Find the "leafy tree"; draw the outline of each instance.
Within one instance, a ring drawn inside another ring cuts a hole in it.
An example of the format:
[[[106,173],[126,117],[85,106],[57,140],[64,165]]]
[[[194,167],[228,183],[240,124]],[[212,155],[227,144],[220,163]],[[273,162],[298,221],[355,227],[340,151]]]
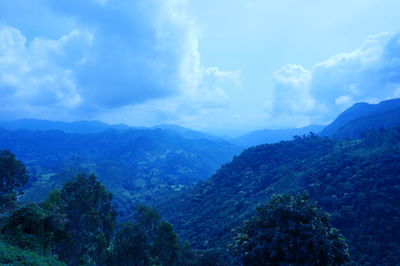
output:
[[[51,192],[50,192],[45,201],[42,203],[41,204],[42,207],[52,213],[56,214],[61,212],[61,206],[62,202],[61,191],[59,190],[55,190]]]
[[[329,216],[313,203],[309,201],[307,194],[283,195],[273,195],[268,203],[257,208],[255,214],[251,219],[247,221],[234,238],[234,242],[232,247],[234,252],[242,261],[244,265],[280,265],[284,264],[305,265],[341,265],[347,262],[349,258],[347,246],[337,229],[331,227],[329,221]]]
[[[53,257],[49,256],[41,256],[34,252],[29,250],[24,250],[14,246],[9,245],[1,241],[0,242],[0,265],[27,266],[65,266],[65,264],[57,260]]]
[[[181,255],[178,235],[174,231],[173,227],[169,222],[161,221],[161,217],[158,212],[144,205],[140,205],[137,209],[133,220],[123,224],[117,234],[115,240],[113,259],[113,265],[135,266],[158,265],[169,266],[178,265],[179,255]],[[193,253],[191,248],[186,246],[185,250],[185,254],[182,259],[186,256],[188,259]],[[182,262],[180,265],[190,265],[190,264]]]
[[[206,250],[196,250],[195,253],[196,257],[194,263],[189,265],[198,266],[216,266],[231,265],[235,265],[232,261],[231,257],[227,257],[224,251],[217,249],[208,249]]]
[[[123,224],[121,228],[116,235],[114,253],[114,265],[129,266],[145,266],[150,264],[150,248],[148,236],[141,226],[128,221],[127,223]]]
[[[13,212],[10,216],[6,218],[5,223],[2,229],[5,239],[11,244],[18,247],[31,250],[43,255],[50,254],[53,237],[53,229],[50,223],[49,216],[47,212],[35,204],[28,204]]]
[[[18,193],[16,189],[25,185],[29,177],[28,172],[24,165],[21,161],[17,160],[14,154],[7,150],[2,150],[0,153],[0,212],[10,208],[15,207],[16,197]]]
[[[157,234],[154,240],[153,247],[153,253],[156,258],[157,256],[164,266],[169,266],[176,265],[178,258],[179,244],[179,240],[177,235],[174,231],[173,227],[170,223],[166,222],[161,222],[158,226]]]
[[[116,212],[112,205],[112,194],[106,191],[105,187],[97,180],[95,175],[78,174],[72,181],[65,184],[61,192],[61,213],[65,222],[65,239],[59,239],[57,250],[62,260],[67,262],[71,265],[86,264],[98,264],[105,260],[107,247],[108,247],[114,232],[116,220]]]
[[[144,205],[139,205],[134,216],[134,220],[146,233],[148,235],[149,241],[153,241],[157,233],[158,227],[161,221],[161,217],[159,213],[157,211],[150,208]]]

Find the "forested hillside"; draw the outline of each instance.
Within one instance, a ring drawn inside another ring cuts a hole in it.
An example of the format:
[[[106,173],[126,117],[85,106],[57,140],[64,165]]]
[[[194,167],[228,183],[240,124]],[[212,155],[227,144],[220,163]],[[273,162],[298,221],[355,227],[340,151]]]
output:
[[[129,212],[130,206],[141,202],[156,201],[165,194],[184,189],[200,180],[206,179],[222,164],[231,160],[234,155],[239,153],[241,149],[234,145],[221,140],[195,139],[184,138],[170,130],[158,129],[143,129],[119,131],[115,130],[109,130],[94,134],[70,134],[60,131],[53,131],[11,130],[0,129],[0,149],[10,149],[26,164],[31,174],[31,178],[21,199],[27,201],[38,201],[44,199],[51,190],[59,188],[73,175],[82,171],[95,172],[108,189],[113,192],[121,212]]]
[[[318,125],[312,125],[300,128],[286,129],[265,129],[254,131],[239,137],[232,139],[232,142],[240,146],[248,148],[249,147],[264,144],[276,143],[285,140],[290,140],[296,135],[300,136],[305,134],[309,134],[310,132],[317,133],[324,129],[324,126]]]
[[[357,103],[352,106],[343,112],[330,124],[325,127],[319,134],[322,136],[327,136],[344,139],[347,138],[358,138],[362,132],[374,129],[385,128],[390,128],[396,126],[399,122],[400,99],[392,99],[390,100],[383,101],[377,104],[370,104],[363,102]]]
[[[358,118],[350,121],[342,126],[331,135],[331,137],[339,139],[354,139],[360,137],[364,132],[372,129],[387,128],[391,128],[399,124],[400,124],[400,108],[395,108],[386,111],[375,113]]]
[[[210,179],[201,181],[196,185],[182,191],[143,188],[149,194],[139,194],[135,199],[146,201],[145,195],[154,197],[147,202],[159,210],[164,219],[155,211],[123,198],[124,194],[115,193],[115,199],[94,176],[80,173],[80,166],[51,177],[65,184],[55,191],[49,186],[46,200],[36,204],[17,203],[17,198],[28,200],[34,186],[24,190],[28,192],[21,198],[20,193],[29,184],[28,175],[22,163],[16,160],[11,152],[2,152],[2,174],[0,230],[3,248],[10,251],[10,255],[0,254],[0,261],[21,261],[20,256],[30,256],[35,263],[58,263],[58,259],[70,265],[78,265],[80,259],[87,265],[221,265],[261,265],[275,261],[280,263],[325,261],[329,265],[341,265],[349,260],[352,265],[395,265],[400,259],[399,225],[400,215],[400,126],[392,129],[365,132],[362,139],[346,141],[327,138],[313,134],[274,144],[266,144],[247,149],[229,163],[222,166]],[[89,143],[91,135],[71,135],[56,131],[43,132],[15,131],[24,136],[24,142],[33,141],[41,153],[31,154],[34,149],[25,151],[28,156],[37,156],[55,167],[65,157],[56,155],[64,153],[73,156],[67,149],[74,147],[74,138],[86,136],[79,144],[81,153],[95,162],[100,161],[107,152],[120,160],[131,158],[118,156],[126,143],[129,132],[108,131],[98,135]],[[142,136],[136,144],[136,150],[160,151],[159,147],[169,147],[171,135],[162,135],[160,129],[145,133],[147,137],[155,134],[151,142]],[[47,145],[53,144],[49,134],[55,134],[52,139],[59,141],[58,135],[65,137],[65,142],[46,158]],[[112,189],[121,184],[116,178],[103,181]],[[113,136],[115,146],[111,150],[106,149],[107,137]],[[8,133],[10,146],[13,135],[12,131],[2,130],[3,135]],[[94,152],[97,148],[103,149],[101,155]],[[177,144],[181,138],[173,136]],[[262,253],[257,251],[257,247],[262,247]],[[119,207],[119,219],[115,207]],[[273,221],[280,221],[275,227]],[[104,174],[103,179],[112,175]],[[117,139],[118,134],[125,138]],[[22,146],[15,145],[16,150]],[[276,238],[282,239],[275,243]]]
[[[161,211],[176,227],[181,236],[188,239],[197,247],[203,248],[213,246],[226,247],[232,236],[231,230],[239,226],[252,212],[257,204],[264,203],[273,193],[283,193],[308,190],[312,199],[319,202],[321,206],[332,214],[332,224],[341,230],[349,245],[352,261],[360,266],[369,263],[373,265],[380,264],[393,265],[400,261],[399,223],[400,215],[399,203],[400,195],[400,127],[393,129],[366,133],[363,139],[348,141],[340,141],[313,135],[297,137],[292,141],[285,141],[275,144],[257,146],[246,150],[230,163],[223,166],[208,180],[159,205]]]
[[[174,265],[193,266],[220,265],[219,258],[206,251],[196,251],[191,248],[189,243],[180,240],[172,225],[166,221],[155,211],[141,204],[132,210],[131,215],[126,223],[117,222],[117,211],[113,203],[113,196],[97,179],[95,175],[87,175],[83,173],[70,177],[69,181],[62,186],[61,190],[54,190],[47,196],[46,200],[39,203],[19,204],[16,197],[21,193],[20,189],[27,181],[28,176],[25,166],[9,151],[0,151],[0,265],[21,265],[48,266],[67,265],[75,266],[82,265],[127,266]]]

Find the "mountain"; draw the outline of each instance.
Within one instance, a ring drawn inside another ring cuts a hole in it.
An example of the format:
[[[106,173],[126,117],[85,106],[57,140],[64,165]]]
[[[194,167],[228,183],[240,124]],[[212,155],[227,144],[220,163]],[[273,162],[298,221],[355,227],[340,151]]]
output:
[[[297,137],[291,141],[283,141],[279,143],[262,145],[250,148],[244,151],[231,162],[222,166],[211,178],[158,204],[162,214],[171,222],[182,237],[188,239],[197,248],[219,247],[225,249],[232,237],[232,229],[237,228],[253,211],[258,204],[266,202],[272,194],[309,190],[311,198],[315,200],[327,211],[332,214],[332,224],[341,231],[349,244],[354,265],[396,265],[400,257],[400,210],[398,206],[400,199],[400,127],[393,129],[367,133],[362,140],[342,141],[321,137],[313,134],[306,137]]]
[[[166,130],[185,138],[190,139],[222,140],[221,138],[208,134],[183,127],[178,125],[170,124],[162,124],[147,128],[145,127],[133,127],[123,124],[110,125],[96,120],[90,121],[83,121],[67,122],[33,119],[18,119],[20,120],[0,121],[0,127],[10,130],[26,129],[43,131],[50,130],[59,130],[68,133],[83,133],[81,134],[99,133],[109,129],[121,130],[134,129],[161,129]]]
[[[390,100],[383,101],[378,104],[357,103],[342,113],[330,124],[323,129],[320,133],[321,136],[328,136],[342,138],[354,138],[358,137],[360,133],[373,129],[377,129],[381,127],[388,128],[395,126],[399,123],[400,119],[397,115],[399,113],[400,105],[400,99],[392,99]]]
[[[0,127],[11,130],[23,129],[38,130],[58,130],[63,131],[67,133],[82,133],[86,134],[91,133],[98,133],[108,129],[112,129],[123,130],[132,128],[123,124],[113,125],[109,125],[99,121],[94,120],[92,121],[86,121],[66,122],[32,119],[20,119],[18,120],[4,121],[0,121]]]
[[[369,114],[352,120],[345,124],[333,133],[331,137],[339,139],[354,139],[359,137],[365,132],[369,130],[375,129],[386,128],[392,128],[400,124],[400,108],[388,109],[390,110]]]
[[[274,143],[285,140],[291,140],[295,136],[301,136],[307,134],[311,132],[318,133],[325,127],[321,125],[311,125],[309,126],[300,128],[288,129],[275,129],[277,130],[267,129],[258,130],[247,134],[233,139],[232,142],[243,147],[249,147],[269,143]]]
[[[139,202],[155,201],[166,193],[170,193],[183,189],[209,177],[219,166],[231,160],[233,156],[239,153],[241,149],[230,143],[221,140],[215,141],[204,139],[188,139],[167,130],[159,129],[140,129],[118,130],[110,129],[99,133],[87,134],[76,133],[72,134],[56,130],[41,131],[25,130],[13,130],[0,129],[0,149],[11,149],[28,167],[32,176],[30,184],[26,189],[22,200],[36,201],[44,198],[49,191],[59,187],[64,183],[74,174],[83,170],[96,173],[100,179],[116,197],[116,201],[122,213],[125,209],[129,213],[129,205]]]
[[[170,124],[160,124],[162,125],[157,125],[150,128],[157,129],[162,129],[174,132],[174,133],[178,134],[183,137],[189,139],[199,139],[218,140],[222,140],[222,138],[209,134],[189,129],[178,125]]]

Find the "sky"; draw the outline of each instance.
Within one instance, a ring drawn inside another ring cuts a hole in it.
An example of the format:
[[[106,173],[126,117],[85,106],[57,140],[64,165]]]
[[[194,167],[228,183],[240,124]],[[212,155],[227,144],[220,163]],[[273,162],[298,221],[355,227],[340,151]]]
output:
[[[236,135],[263,128],[291,128],[331,122],[338,114],[356,102],[363,101],[373,103],[400,96],[400,21],[398,17],[400,0],[341,0],[333,1],[311,0],[200,0],[73,0],[65,1],[43,0],[0,0],[0,120],[31,118],[65,121],[98,120],[112,124],[123,123],[134,126],[150,126],[158,124],[176,124],[198,130],[224,135]]]

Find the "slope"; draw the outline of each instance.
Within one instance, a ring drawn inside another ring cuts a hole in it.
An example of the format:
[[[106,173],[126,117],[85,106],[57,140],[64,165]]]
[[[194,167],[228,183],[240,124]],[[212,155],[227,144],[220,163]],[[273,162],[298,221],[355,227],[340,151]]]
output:
[[[42,131],[20,130],[13,131],[0,129],[0,149],[10,149],[27,165],[32,175],[31,182],[25,192],[22,200],[42,200],[49,191],[62,185],[71,175],[83,170],[96,173],[101,181],[116,195],[117,203],[123,210],[129,211],[129,205],[139,201],[153,201],[167,193],[183,189],[209,176],[222,164],[230,160],[234,155],[239,153],[240,149],[232,144],[220,140],[214,141],[203,139],[186,139],[170,131],[159,129],[141,129],[120,131],[110,130],[93,134],[70,134],[60,131]]]
[[[353,260],[360,265],[381,263],[392,264],[398,262],[400,257],[400,210],[397,205],[400,200],[400,128],[366,134],[364,139],[344,142],[320,137],[314,135],[280,143],[261,145],[246,150],[230,163],[223,166],[208,180],[158,205],[161,211],[175,226],[179,233],[200,248],[215,247],[226,247],[231,238],[231,230],[241,224],[258,203],[265,202],[271,194],[308,190],[314,200],[318,201],[326,210],[333,214],[332,220],[335,227],[338,227],[348,240]]]
[[[342,139],[354,139],[360,137],[362,133],[372,129],[389,128],[395,127],[396,125],[400,124],[400,108],[394,108],[386,111],[375,113],[370,114],[350,121],[338,129],[335,133],[331,135],[333,138]]]
[[[330,124],[323,129],[320,133],[321,136],[334,136],[341,128],[347,124],[356,119],[366,119],[364,117],[371,115],[375,115],[379,118],[379,114],[386,112],[392,109],[400,108],[400,99],[392,99],[390,100],[383,101],[378,104],[357,103],[343,112]],[[374,124],[370,123],[368,127],[360,128],[356,131],[365,131],[371,129],[379,128],[381,124],[380,123]]]
[[[264,144],[276,143],[280,141],[293,139],[293,136],[301,136],[307,134],[311,132],[317,133],[323,130],[324,126],[318,125],[312,125],[300,128],[288,129],[274,129],[276,130],[269,129],[265,129],[254,131],[242,136],[236,138],[231,141],[240,146],[245,147],[249,147]]]

